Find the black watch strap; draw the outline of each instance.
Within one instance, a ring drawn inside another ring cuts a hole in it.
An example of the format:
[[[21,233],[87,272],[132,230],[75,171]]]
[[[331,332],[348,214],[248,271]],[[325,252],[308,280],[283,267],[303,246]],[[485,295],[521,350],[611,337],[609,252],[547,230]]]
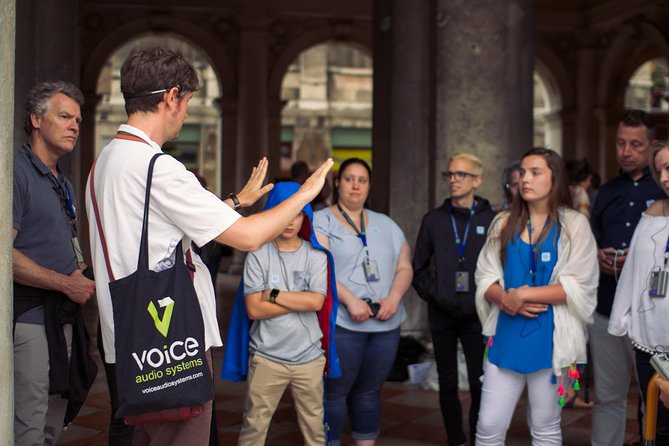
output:
[[[234,193],[230,193],[228,197],[229,198],[232,200],[234,206],[234,210],[238,210],[242,207],[240,202],[236,194]]]
[[[276,304],[276,299],[278,296],[280,292],[281,291],[277,289],[273,289],[270,291],[270,295],[269,299],[270,303]]]

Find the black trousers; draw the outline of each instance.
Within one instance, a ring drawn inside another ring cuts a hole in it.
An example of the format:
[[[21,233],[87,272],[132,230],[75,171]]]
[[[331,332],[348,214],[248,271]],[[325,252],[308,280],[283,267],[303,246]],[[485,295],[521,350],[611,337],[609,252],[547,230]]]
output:
[[[470,438],[474,441],[481,397],[481,383],[480,378],[483,373],[483,359],[485,347],[481,324],[478,320],[470,320],[464,321],[457,318],[447,317],[444,324],[440,324],[440,328],[431,330],[439,379],[440,404],[442,415],[448,438],[448,444],[454,446],[466,443],[467,439],[463,429],[462,408],[458,393],[458,383],[457,344],[459,339],[463,347],[466,361],[471,399],[471,404],[469,412],[469,422]]]

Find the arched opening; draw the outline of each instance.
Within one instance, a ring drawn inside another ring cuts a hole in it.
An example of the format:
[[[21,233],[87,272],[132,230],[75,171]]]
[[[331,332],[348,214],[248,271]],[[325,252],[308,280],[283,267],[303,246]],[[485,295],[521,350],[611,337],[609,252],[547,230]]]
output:
[[[335,159],[335,170],[344,159],[354,156],[364,159],[371,164],[372,158],[372,93],[373,83],[372,58],[351,44],[329,42],[313,46],[299,54],[287,70],[282,81],[281,100],[285,102],[281,118],[281,167],[283,176],[289,176],[292,163],[298,160],[305,161],[310,167],[314,167],[329,155]]]
[[[555,81],[548,70],[542,65],[537,62],[533,76],[534,90],[534,102],[533,106],[534,128],[534,135],[533,142],[534,146],[547,147],[562,155],[562,122],[560,114],[562,107],[561,95]]]
[[[665,58],[655,58],[644,63],[636,69],[629,80],[625,93],[625,107],[630,108],[641,109],[651,113],[665,113],[669,111],[669,92],[667,89],[667,77],[669,73],[667,61]]]
[[[220,159],[221,123],[220,114],[214,105],[221,94],[220,81],[208,58],[203,52],[181,37],[173,34],[155,33],[148,33],[132,39],[116,50],[106,61],[97,80],[96,93],[100,99],[95,114],[95,150],[96,156],[114,136],[119,125],[125,122],[127,118],[124,107],[124,102],[120,89],[120,69],[123,62],[132,49],[139,47],[157,45],[181,51],[195,66],[201,77],[201,88],[195,93],[189,103],[188,116],[178,138],[163,145],[163,150],[181,161],[187,168],[203,178],[212,192],[220,195]]]

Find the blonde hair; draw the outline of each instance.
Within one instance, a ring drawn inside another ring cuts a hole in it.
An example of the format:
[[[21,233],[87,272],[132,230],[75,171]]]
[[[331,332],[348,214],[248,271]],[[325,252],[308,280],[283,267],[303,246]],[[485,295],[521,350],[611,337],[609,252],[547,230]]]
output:
[[[669,142],[665,140],[653,140],[650,146],[649,169],[652,176],[655,182],[661,187],[660,182],[660,173],[656,169],[655,164],[655,160],[660,151],[667,149],[669,150]]]
[[[482,175],[483,171],[483,165],[481,160],[473,154],[461,152],[459,152],[452,155],[449,160],[449,165],[452,161],[461,160],[466,160],[471,162],[475,174],[478,176]]]

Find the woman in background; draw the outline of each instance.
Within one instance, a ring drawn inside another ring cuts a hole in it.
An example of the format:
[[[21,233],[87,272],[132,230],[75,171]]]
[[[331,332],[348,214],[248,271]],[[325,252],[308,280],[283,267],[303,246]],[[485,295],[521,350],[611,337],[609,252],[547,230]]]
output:
[[[476,278],[477,289],[476,294],[477,310],[483,326],[483,335],[488,336],[487,361],[484,367],[482,395],[476,438],[476,446],[503,445],[516,404],[526,385],[528,389],[530,430],[533,445],[562,445],[560,414],[569,380],[564,378],[578,379],[577,365],[586,363],[586,325],[591,322],[596,303],[598,276],[595,241],[586,217],[572,209],[565,166],[558,154],[549,149],[535,148],[522,155],[520,169],[520,196],[512,201],[510,209],[499,214],[494,221],[477,263]]]
[[[400,227],[386,215],[365,208],[371,185],[371,169],[363,159],[351,158],[342,163],[335,181],[337,196],[334,205],[314,213],[314,226],[319,242],[333,253],[337,280],[337,290],[340,302],[335,333],[335,342],[342,370],[342,377],[328,381],[326,390],[331,439],[334,445],[340,444],[346,412],[348,412],[352,434],[357,446],[373,446],[379,433],[380,392],[394,362],[400,335],[399,326],[407,315],[401,300],[411,285],[413,273],[410,258],[410,248]]]

